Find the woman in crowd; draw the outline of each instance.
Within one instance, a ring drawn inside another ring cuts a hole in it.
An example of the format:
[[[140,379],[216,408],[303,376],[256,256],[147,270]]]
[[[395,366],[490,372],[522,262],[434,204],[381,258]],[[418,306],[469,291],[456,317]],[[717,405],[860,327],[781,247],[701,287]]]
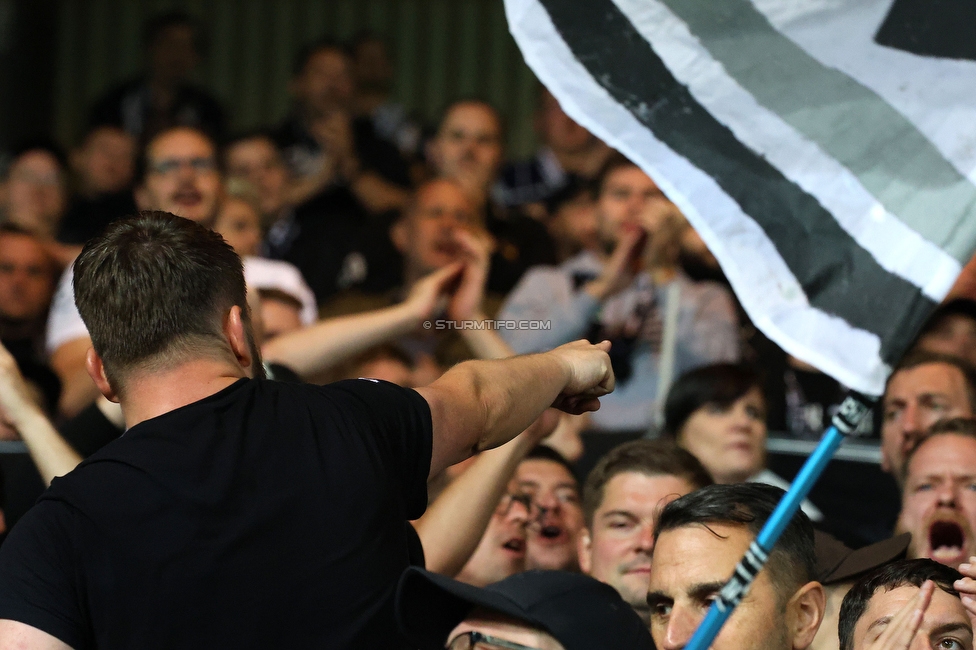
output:
[[[757,481],[786,489],[789,483],[766,468],[767,405],[759,376],[749,368],[736,364],[721,363],[706,366],[687,372],[676,381],[669,391],[664,410],[665,434],[675,439],[678,445],[695,455],[717,483],[725,484]],[[812,520],[819,521],[824,517],[815,506],[805,501],[802,508]]]

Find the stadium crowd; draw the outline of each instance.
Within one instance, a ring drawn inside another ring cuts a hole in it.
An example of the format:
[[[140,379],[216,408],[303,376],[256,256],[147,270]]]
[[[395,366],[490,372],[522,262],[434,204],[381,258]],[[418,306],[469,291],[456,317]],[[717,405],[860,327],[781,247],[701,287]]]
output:
[[[529,160],[507,160],[501,114],[482,98],[456,98],[429,129],[391,98],[392,65],[382,39],[365,34],[350,43],[316,41],[297,54],[290,85],[294,109],[283,123],[239,134],[227,131],[227,107],[188,80],[200,58],[198,25],[187,15],[167,12],[146,26],[146,72],[110,91],[92,106],[85,131],[67,151],[50,140],[30,140],[12,150],[0,181],[0,439],[23,442],[46,487],[34,507],[0,523],[0,648],[258,647],[516,649],[683,648],[789,483],[768,463],[767,432],[799,440],[817,440],[845,396],[846,387],[771,343],[750,323],[701,238],[651,177],[570,119],[542,88],[534,119],[542,146]],[[863,504],[880,514],[873,526],[852,526],[836,517],[831,504],[807,501],[713,647],[724,649],[973,648],[976,584],[976,307],[964,277],[890,377],[874,417],[856,435],[878,442],[891,502]],[[7,492],[33,489],[7,479]]]

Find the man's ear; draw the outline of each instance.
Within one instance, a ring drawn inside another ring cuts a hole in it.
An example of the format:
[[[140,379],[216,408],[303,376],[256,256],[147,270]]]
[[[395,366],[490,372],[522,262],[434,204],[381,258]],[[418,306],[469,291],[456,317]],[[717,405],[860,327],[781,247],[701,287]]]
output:
[[[103,361],[93,348],[89,348],[86,354],[86,369],[89,375],[102,395],[112,402],[118,403],[119,399],[116,391],[110,384],[104,369]]]
[[[787,605],[787,619],[788,631],[792,638],[792,647],[796,650],[801,650],[811,646],[825,614],[826,604],[826,595],[823,586],[818,582],[809,582],[801,587],[793,596]]]
[[[589,575],[592,569],[591,553],[592,547],[592,543],[591,534],[589,528],[584,527],[579,534],[577,541],[577,546],[578,562],[582,573]]]
[[[244,317],[240,306],[233,305],[224,321],[224,334],[237,361],[247,373],[250,373],[252,361],[252,351],[246,328],[244,324]]]

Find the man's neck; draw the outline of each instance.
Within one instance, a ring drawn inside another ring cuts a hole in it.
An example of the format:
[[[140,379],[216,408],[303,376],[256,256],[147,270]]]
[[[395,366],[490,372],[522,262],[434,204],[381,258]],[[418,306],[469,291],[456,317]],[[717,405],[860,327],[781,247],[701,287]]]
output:
[[[172,368],[159,371],[137,371],[128,377],[121,403],[127,429],[140,423],[201,400],[217,393],[246,376],[243,368],[217,360],[200,359],[186,362]]]

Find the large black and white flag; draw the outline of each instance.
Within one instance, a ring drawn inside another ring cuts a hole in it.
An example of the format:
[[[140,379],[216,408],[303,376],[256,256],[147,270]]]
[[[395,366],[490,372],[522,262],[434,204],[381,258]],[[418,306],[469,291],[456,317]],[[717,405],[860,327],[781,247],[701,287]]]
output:
[[[889,0],[505,0],[510,28],[529,65],[572,117],[640,165],[681,208],[717,257],[753,322],[785,349],[861,392],[880,395],[890,370],[976,248],[976,62],[896,46],[899,38],[911,45],[913,26],[895,14]],[[976,39],[933,36],[931,23],[926,36],[933,43],[961,42],[963,53]],[[976,31],[968,22],[945,27]]]

